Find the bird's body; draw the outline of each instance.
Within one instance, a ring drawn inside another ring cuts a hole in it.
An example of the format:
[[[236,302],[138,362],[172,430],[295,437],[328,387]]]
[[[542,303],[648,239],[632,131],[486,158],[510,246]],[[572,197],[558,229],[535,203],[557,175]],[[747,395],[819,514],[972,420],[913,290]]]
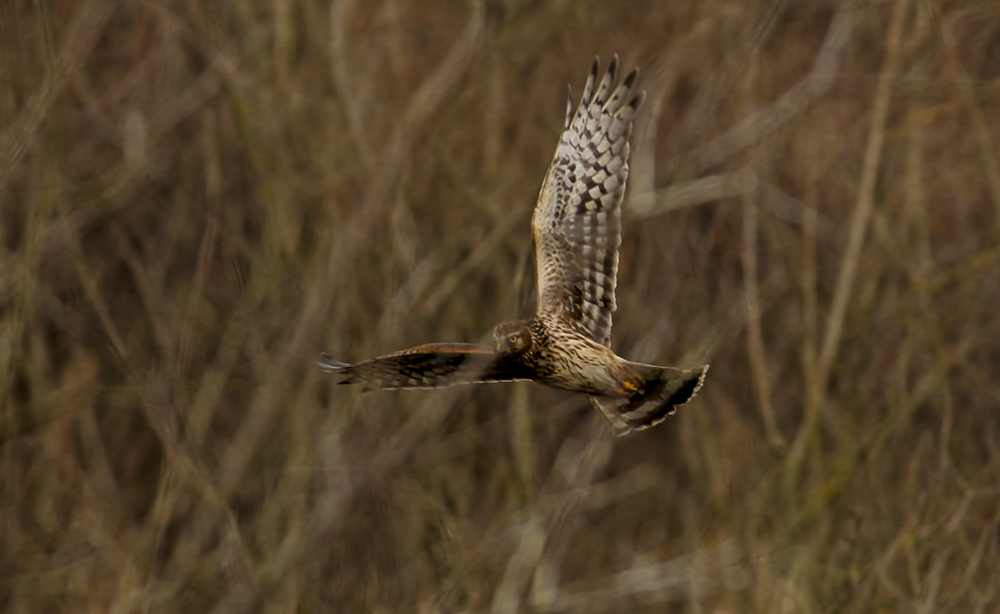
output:
[[[470,344],[427,344],[355,364],[342,363],[324,355],[323,369],[346,376],[342,384],[359,383],[366,389],[405,388],[437,388],[454,384],[529,380],[571,391],[585,393],[620,434],[653,426],[693,397],[702,384],[708,365],[686,370],[635,363],[619,357],[610,349],[621,227],[621,205],[628,174],[629,139],[633,117],[644,98],[644,92],[631,93],[638,72],[634,70],[616,87],[617,56],[598,86],[597,81],[598,64],[596,60],[575,113],[570,95],[563,134],[541,189],[532,220],[536,268],[537,312],[532,319],[501,324],[494,329],[495,348]]]
[[[640,376],[609,348],[595,341],[572,322],[563,318],[545,316],[533,318],[523,323],[515,322],[509,325],[522,325],[532,335],[529,349],[519,354],[509,352],[530,367],[535,376],[534,381],[570,391],[599,395],[627,394],[638,390],[642,383]],[[502,354],[504,350],[501,346],[498,351]]]

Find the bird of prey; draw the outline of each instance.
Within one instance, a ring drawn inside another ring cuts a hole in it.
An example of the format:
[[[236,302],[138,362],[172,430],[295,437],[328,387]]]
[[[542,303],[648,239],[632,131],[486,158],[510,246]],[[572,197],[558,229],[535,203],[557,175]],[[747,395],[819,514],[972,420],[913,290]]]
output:
[[[704,380],[709,365],[685,369],[636,363],[619,357],[610,348],[621,226],[621,208],[628,172],[629,142],[633,118],[645,98],[645,92],[633,90],[639,70],[635,69],[617,84],[618,60],[616,55],[598,84],[599,60],[595,59],[578,106],[574,109],[571,89],[568,98],[564,129],[541,189],[531,222],[536,269],[537,312],[532,319],[499,324],[493,331],[495,347],[458,343],[437,343],[418,346],[354,364],[337,361],[324,353],[321,368],[344,377],[340,384],[360,384],[364,389],[437,388],[456,384],[529,380],[571,391],[585,393],[618,435],[654,426],[694,397]]]

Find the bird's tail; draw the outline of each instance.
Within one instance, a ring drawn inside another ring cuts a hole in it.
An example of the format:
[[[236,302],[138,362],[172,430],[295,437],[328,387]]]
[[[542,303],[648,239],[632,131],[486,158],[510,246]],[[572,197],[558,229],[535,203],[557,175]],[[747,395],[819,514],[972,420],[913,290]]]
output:
[[[630,397],[599,396],[589,395],[591,402],[608,419],[617,435],[621,436],[633,430],[641,430],[654,426],[676,411],[678,407],[690,401],[702,386],[709,367],[708,365],[687,369],[682,369],[628,362],[627,364],[641,374],[646,382],[642,389]]]

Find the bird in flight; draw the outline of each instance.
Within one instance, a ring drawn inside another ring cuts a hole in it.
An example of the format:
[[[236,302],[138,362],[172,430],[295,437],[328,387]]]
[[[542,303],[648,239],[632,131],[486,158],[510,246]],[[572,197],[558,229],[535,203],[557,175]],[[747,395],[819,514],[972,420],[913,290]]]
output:
[[[503,382],[527,380],[586,394],[618,435],[655,426],[693,398],[702,385],[709,365],[685,369],[636,363],[619,357],[610,349],[621,227],[621,208],[628,172],[629,142],[633,118],[646,94],[633,88],[639,71],[634,69],[617,85],[618,59],[616,55],[598,84],[599,60],[595,60],[576,111],[570,90],[562,136],[540,192],[531,223],[536,267],[537,312],[532,319],[499,324],[493,331],[495,347],[462,343],[426,344],[354,364],[337,361],[325,353],[319,365],[327,371],[345,377],[339,384],[360,384],[364,390],[448,387],[455,384]]]

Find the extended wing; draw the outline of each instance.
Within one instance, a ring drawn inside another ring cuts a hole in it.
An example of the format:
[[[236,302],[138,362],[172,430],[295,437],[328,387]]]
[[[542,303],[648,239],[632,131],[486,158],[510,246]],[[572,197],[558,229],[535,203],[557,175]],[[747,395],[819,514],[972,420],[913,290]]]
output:
[[[419,346],[354,364],[337,361],[325,354],[319,364],[324,370],[346,377],[339,384],[361,384],[364,390],[383,389],[440,388],[458,384],[500,382],[531,379],[531,373],[516,359],[497,354],[489,347],[472,344],[446,343],[436,343]]]
[[[616,55],[596,90],[595,85],[599,63],[595,60],[579,105],[574,114],[570,95],[564,130],[541,190],[532,221],[536,261],[536,273],[539,314],[562,314],[577,322],[598,342],[609,345],[613,313],[616,308],[615,293],[621,225],[620,210],[628,174],[629,138],[634,114],[644,99],[645,92],[632,93],[638,71],[634,70],[615,88],[618,60]]]

